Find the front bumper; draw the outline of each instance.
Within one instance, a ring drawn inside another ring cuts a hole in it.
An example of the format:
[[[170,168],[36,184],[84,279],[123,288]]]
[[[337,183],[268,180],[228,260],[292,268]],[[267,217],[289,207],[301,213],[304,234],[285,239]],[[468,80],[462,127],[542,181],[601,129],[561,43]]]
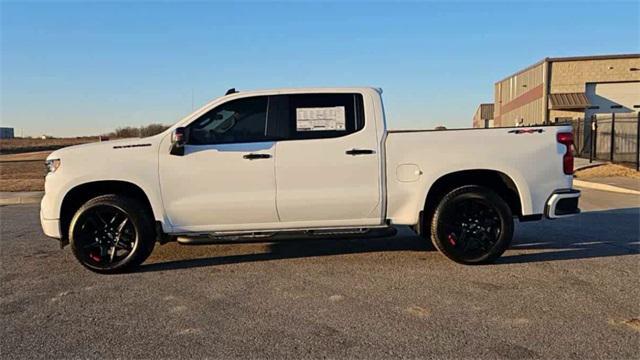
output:
[[[54,238],[59,239],[61,238],[61,234],[59,224],[59,219],[49,219],[45,218],[45,210],[51,205],[46,193],[41,202],[40,214],[40,218],[41,226],[43,231],[46,236]]]
[[[578,206],[580,194],[581,194],[579,190],[571,189],[565,189],[561,190],[557,190],[548,198],[545,208],[545,216],[550,219],[566,217],[580,213],[580,210]]]

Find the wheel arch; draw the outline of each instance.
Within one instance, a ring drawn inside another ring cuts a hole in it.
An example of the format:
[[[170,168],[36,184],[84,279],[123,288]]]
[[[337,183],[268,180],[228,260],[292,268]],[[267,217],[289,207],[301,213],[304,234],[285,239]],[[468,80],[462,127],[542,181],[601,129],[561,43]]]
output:
[[[494,191],[505,200],[514,215],[519,217],[523,217],[523,194],[513,179],[502,171],[487,169],[473,169],[469,170],[463,170],[445,174],[439,177],[431,186],[428,190],[421,208],[420,222],[419,226],[421,227],[423,219],[429,220],[441,198],[450,191],[458,187],[466,185],[477,185],[486,187]]]
[[[60,233],[63,239],[67,239],[69,227],[72,218],[78,209],[89,200],[98,196],[109,194],[121,195],[138,200],[154,219],[158,218],[154,211],[148,196],[141,187],[131,182],[120,180],[101,180],[99,181],[93,181],[79,184],[67,191],[61,203],[59,216],[60,222]]]

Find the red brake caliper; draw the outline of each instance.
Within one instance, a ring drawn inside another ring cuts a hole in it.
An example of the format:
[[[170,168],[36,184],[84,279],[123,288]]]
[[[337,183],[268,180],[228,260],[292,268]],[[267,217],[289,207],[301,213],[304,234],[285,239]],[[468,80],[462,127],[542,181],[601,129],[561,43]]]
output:
[[[452,233],[448,235],[448,240],[452,246],[455,246],[456,244],[456,238],[454,233]]]
[[[91,254],[89,255],[91,259],[97,262],[100,262],[101,258],[98,254],[93,253],[89,253]]]

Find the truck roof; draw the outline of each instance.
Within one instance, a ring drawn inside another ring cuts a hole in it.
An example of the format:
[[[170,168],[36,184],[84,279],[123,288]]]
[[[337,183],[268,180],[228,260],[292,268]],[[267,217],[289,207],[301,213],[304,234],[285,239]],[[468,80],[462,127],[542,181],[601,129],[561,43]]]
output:
[[[382,88],[369,86],[357,86],[355,87],[309,87],[287,88],[260,89],[247,91],[239,90],[239,91],[234,88],[229,89],[224,95],[227,96],[236,94],[249,95],[259,95],[270,94],[301,93],[328,92],[357,92],[365,90],[372,90],[382,94]]]

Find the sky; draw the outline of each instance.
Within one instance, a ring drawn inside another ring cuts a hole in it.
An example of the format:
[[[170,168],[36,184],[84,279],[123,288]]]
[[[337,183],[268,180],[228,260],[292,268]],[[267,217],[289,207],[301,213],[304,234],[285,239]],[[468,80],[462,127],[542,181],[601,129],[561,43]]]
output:
[[[470,127],[473,113],[480,103],[493,101],[493,83],[546,57],[631,53],[640,53],[640,2],[561,2],[557,1],[531,2],[363,2],[188,2],[166,1],[112,2],[0,1],[0,125],[14,127],[17,135],[77,136],[102,134],[123,126],[139,126],[151,123],[173,123],[233,87],[239,90],[313,86],[371,86],[382,87],[389,128]]]

